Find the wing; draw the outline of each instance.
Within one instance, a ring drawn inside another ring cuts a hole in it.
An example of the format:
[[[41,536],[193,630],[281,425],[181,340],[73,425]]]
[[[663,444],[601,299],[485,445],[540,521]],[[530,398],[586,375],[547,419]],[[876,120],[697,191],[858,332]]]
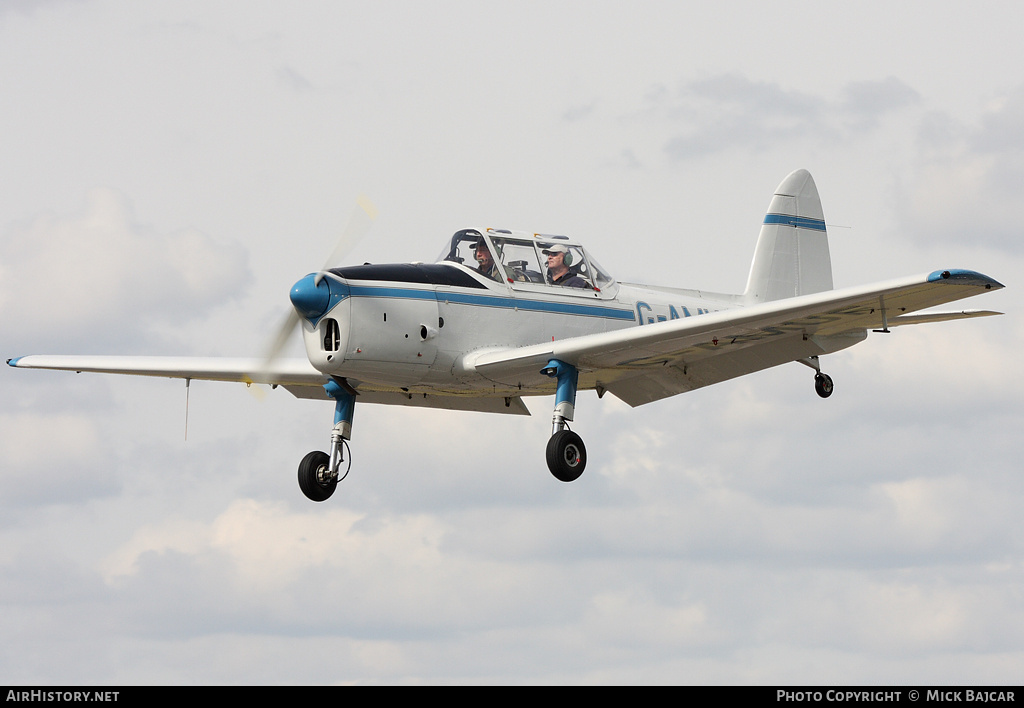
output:
[[[548,380],[539,372],[552,358],[567,362],[580,369],[580,387],[606,390],[634,406],[788,362],[837,351],[865,339],[868,329],[995,314],[984,310],[914,316],[909,313],[1004,287],[992,278],[970,271],[937,271],[930,274],[842,290],[829,291],[686,318],[518,348],[469,353],[461,362],[465,371],[476,371],[490,379],[509,386],[536,387]]]
[[[18,368],[43,369],[202,380],[253,383],[290,386],[322,386],[329,378],[319,372],[305,359],[281,359],[270,364],[260,359],[207,357],[114,356],[65,355],[30,355],[7,360],[10,366]]]
[[[355,388],[358,393],[357,402],[378,404],[465,411],[520,415],[530,416],[529,410],[519,396],[501,396],[474,394],[457,394],[430,392],[410,392],[399,389],[384,389],[369,386],[356,382]],[[299,386],[285,385],[286,389],[295,396],[299,398],[328,400],[323,386]]]
[[[10,366],[18,368],[148,376],[153,377],[268,384],[283,387],[297,398],[329,400],[323,386],[330,378],[317,370],[305,359],[280,359],[270,363],[263,359],[202,357],[52,355],[32,355],[7,360]],[[383,390],[357,385],[360,402],[530,416],[529,410],[518,396],[484,397],[466,395],[414,394],[397,390]]]

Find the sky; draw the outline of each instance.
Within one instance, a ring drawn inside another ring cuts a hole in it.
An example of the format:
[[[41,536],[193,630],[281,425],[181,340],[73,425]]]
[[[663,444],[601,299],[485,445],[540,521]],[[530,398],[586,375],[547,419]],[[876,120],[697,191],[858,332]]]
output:
[[[980,270],[1008,287],[962,305],[1006,312],[1005,316],[897,329],[822,360],[837,388],[827,402],[814,395],[812,371],[796,363],[633,409],[609,396],[579,395],[574,428],[589,444],[587,473],[571,485],[555,481],[543,463],[552,399],[529,399],[531,418],[360,405],[354,419],[351,474],[325,504],[307,502],[295,482],[299,459],[329,445],[333,406],[258,387],[194,381],[187,397],[182,381],[0,368],[0,684],[1020,684],[1024,652],[1024,521],[1021,291],[1016,276],[1024,265],[1024,11],[1007,2],[719,2],[345,2],[1,0],[0,18],[0,354],[260,355],[287,309],[290,284],[321,265],[361,194],[380,214],[347,262],[431,261],[454,230],[482,226],[574,235],[620,280],[729,292],[742,291],[761,220],[775,188],[792,169],[810,169],[823,202],[837,288],[949,268]]]

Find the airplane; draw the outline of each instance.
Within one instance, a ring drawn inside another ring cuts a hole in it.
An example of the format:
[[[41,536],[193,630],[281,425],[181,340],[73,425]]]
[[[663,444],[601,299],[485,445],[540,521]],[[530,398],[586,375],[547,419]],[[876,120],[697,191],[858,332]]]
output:
[[[776,190],[763,221],[744,292],[731,294],[618,282],[579,241],[565,236],[498,229],[462,229],[446,240],[435,263],[365,264],[321,269],[302,278],[290,290],[292,309],[272,352],[297,328],[301,329],[306,359],[102,356],[30,355],[7,360],[11,367],[167,377],[266,384],[283,387],[298,398],[334,400],[335,411],[329,452],[312,451],[299,462],[297,477],[302,493],[315,502],[327,500],[350,471],[353,414],[357,402],[529,416],[523,397],[554,395],[552,431],[544,453],[548,467],[556,479],[569,483],[580,477],[588,461],[582,437],[570,429],[579,389],[609,393],[634,407],[779,365],[797,361],[813,369],[815,391],[825,399],[833,393],[833,380],[821,370],[820,358],[864,341],[870,331],[887,333],[897,326],[1003,314],[985,310],[919,311],[1004,287],[996,280],[971,270],[947,269],[861,286],[834,290],[826,225],[816,185],[806,169],[789,173]]]

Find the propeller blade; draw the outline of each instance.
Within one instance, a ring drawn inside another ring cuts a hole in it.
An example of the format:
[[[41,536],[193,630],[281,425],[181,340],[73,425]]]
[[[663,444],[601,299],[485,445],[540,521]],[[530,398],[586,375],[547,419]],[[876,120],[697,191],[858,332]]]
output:
[[[364,195],[359,195],[354,208],[331,253],[315,277],[314,283],[318,284],[324,276],[324,271],[343,260],[369,232],[373,222],[377,218],[378,211],[374,204]],[[300,316],[292,306],[275,331],[259,371],[255,372],[250,378],[257,382],[265,381],[274,363],[279,357],[300,324]]]
[[[270,368],[280,355],[298,327],[299,325],[299,315],[294,309],[290,309],[277,328],[263,361],[260,373],[265,374],[269,373]]]
[[[378,213],[377,207],[364,195],[359,195],[350,217],[337,242],[334,249],[328,257],[316,278],[315,284],[322,280],[322,272],[339,263],[348,255],[369,231]]]

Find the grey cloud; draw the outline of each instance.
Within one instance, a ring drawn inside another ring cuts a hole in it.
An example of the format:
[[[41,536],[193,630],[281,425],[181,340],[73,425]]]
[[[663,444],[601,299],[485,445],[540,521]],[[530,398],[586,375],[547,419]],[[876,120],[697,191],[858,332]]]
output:
[[[570,123],[584,120],[592,116],[597,109],[597,101],[593,101],[585,104],[578,104],[571,106],[563,112],[562,119]]]
[[[991,108],[983,114],[978,126],[972,133],[970,139],[972,147],[978,150],[1013,157],[1014,162],[1019,164],[1024,148],[1024,86],[1018,86],[1014,91],[994,102]]]
[[[844,87],[845,100],[844,107],[857,113],[875,116],[894,110],[919,103],[921,99],[920,94],[905,83],[895,77],[890,76],[883,80],[877,81],[865,81],[851,82]]]
[[[740,75],[729,74],[683,84],[675,92],[657,91],[648,97],[680,133],[665,143],[664,150],[672,160],[685,160],[736,148],[761,152],[799,140],[804,146],[810,142],[833,142],[875,128],[883,115],[918,102],[919,96],[913,89],[894,77],[879,81],[851,82],[844,87],[842,100],[836,101],[805,92],[787,89],[777,83],[755,81]]]
[[[821,100],[796,92],[790,92],[773,83],[754,82],[741,76],[727,75],[682,85],[663,107],[672,122],[686,125],[683,133],[672,138],[665,145],[665,151],[672,159],[681,160],[702,156],[737,146],[758,150],[768,149],[779,142],[806,134],[823,108]]]
[[[278,77],[281,84],[287,88],[295,91],[302,92],[310,91],[314,88],[312,83],[303,75],[291,67],[287,66],[282,66],[278,72]]]
[[[61,5],[84,4],[90,0],[4,0],[0,5],[0,20],[6,14],[19,14],[25,16],[30,16],[42,10],[50,8],[55,8]]]
[[[897,213],[906,233],[919,242],[938,241],[984,247],[1015,253],[1024,253],[1024,240],[1021,225],[1024,221],[1024,203],[1020,198],[1024,185],[1024,85],[994,100],[974,123],[963,122],[944,112],[934,111],[925,116],[918,128],[917,159],[898,187]]]

